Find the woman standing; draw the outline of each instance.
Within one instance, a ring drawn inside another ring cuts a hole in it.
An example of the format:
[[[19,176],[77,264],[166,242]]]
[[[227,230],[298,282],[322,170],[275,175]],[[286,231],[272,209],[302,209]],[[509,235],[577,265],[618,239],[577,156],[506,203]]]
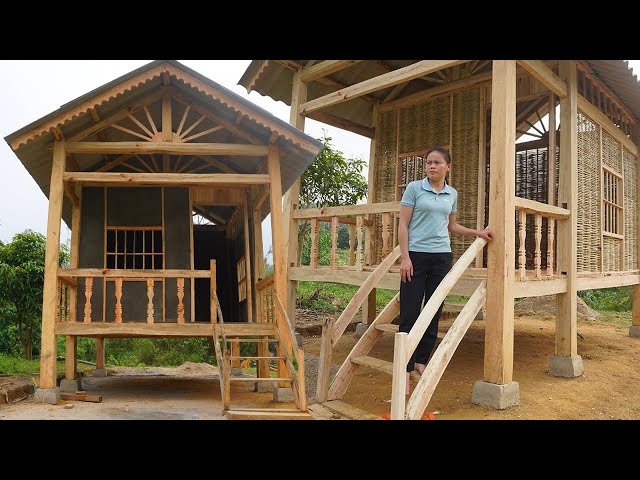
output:
[[[473,235],[490,241],[493,235],[489,229],[477,230],[466,228],[456,222],[457,200],[457,191],[445,182],[445,178],[450,169],[451,160],[449,152],[445,148],[435,147],[427,152],[426,161],[426,178],[408,183],[401,201],[398,236],[401,251],[400,318],[399,332],[409,332],[419,316],[422,300],[427,302],[451,267],[452,259],[449,232],[460,235]],[[438,330],[438,325],[443,305],[441,304],[407,365],[406,395],[410,393],[409,384],[410,374],[414,369],[422,374],[434,346]]]

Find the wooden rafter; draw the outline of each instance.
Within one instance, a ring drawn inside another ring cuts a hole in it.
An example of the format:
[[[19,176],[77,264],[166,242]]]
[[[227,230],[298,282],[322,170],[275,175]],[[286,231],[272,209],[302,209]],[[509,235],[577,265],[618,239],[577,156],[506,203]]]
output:
[[[157,170],[152,169],[152,168],[143,158],[138,155],[135,155],[135,156],[140,162],[149,172],[153,172]]]
[[[219,130],[224,129],[224,126],[219,125],[214,127],[213,127],[198,133],[186,138],[182,137],[181,138],[183,142],[188,142],[195,139],[208,134],[213,133]]]
[[[131,120],[140,128],[150,137],[153,137],[153,133],[136,118],[133,114],[129,113],[128,114],[128,118]]]
[[[153,139],[152,138],[131,130],[116,123],[112,123],[109,127],[114,128],[134,136],[136,136],[143,139],[147,141],[152,141]]]
[[[324,77],[341,70],[361,61],[362,60],[326,60],[317,64],[309,66],[305,66],[302,70],[301,75],[301,80],[304,82],[309,82]]]
[[[96,170],[94,171],[99,172],[105,172],[110,170],[121,164],[127,160],[133,155],[129,154],[124,154],[126,155],[122,155],[115,159],[109,162]]]

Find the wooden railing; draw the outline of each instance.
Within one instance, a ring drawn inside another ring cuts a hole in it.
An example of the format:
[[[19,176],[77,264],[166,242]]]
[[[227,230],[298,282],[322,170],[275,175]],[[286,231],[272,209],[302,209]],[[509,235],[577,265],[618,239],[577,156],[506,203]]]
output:
[[[319,256],[320,223],[326,222],[331,224],[331,246],[329,266],[331,270],[338,270],[337,259],[338,228],[339,224],[349,224],[349,267],[354,267],[356,271],[362,271],[364,266],[376,264],[371,246],[374,225],[379,221],[381,226],[381,257],[384,258],[398,244],[397,233],[397,221],[400,208],[400,202],[383,203],[319,208],[294,210],[291,216],[299,221],[311,222],[311,243],[309,268],[314,269],[320,267]]]
[[[486,244],[487,240],[480,238],[476,239],[454,265],[428,300],[409,333],[400,332],[395,334],[392,389],[391,419],[408,419],[405,408],[406,402],[405,394],[406,384],[406,366],[431,322],[434,315],[453,287]],[[450,358],[471,321],[481,307],[480,301],[484,302],[485,289],[486,281],[484,279],[459,316],[464,318],[466,327],[460,335],[456,335],[457,341],[448,352],[448,357],[444,363],[440,363],[434,376],[435,384],[431,382],[432,387],[431,394]],[[424,399],[416,400],[412,404],[410,398],[410,404],[413,410],[410,418],[420,418],[428,402],[424,404]],[[420,396],[424,388],[414,390],[414,395]],[[433,357],[429,363],[433,363]]]
[[[106,281],[114,281],[115,299],[114,318],[116,323],[140,321],[140,318],[133,319],[127,316],[127,312],[123,309],[122,300],[123,282],[146,282],[147,307],[145,321],[150,324],[158,322],[157,314],[154,310],[153,300],[155,295],[154,288],[156,282],[165,283],[163,287],[163,322],[166,317],[166,295],[176,295],[177,303],[175,314],[179,324],[185,324],[184,279],[210,278],[215,286],[215,271],[207,270],[128,270],[80,268],[78,269],[59,269],[58,273],[59,289],[60,293],[57,304],[57,317],[59,321],[82,321],[90,324],[95,318],[102,317],[102,312],[106,312],[106,289],[103,288],[102,301],[98,315],[95,314],[96,310],[95,300],[92,301],[93,291],[96,279],[106,285]],[[75,312],[76,305],[65,299],[78,298],[78,278],[84,278],[84,305],[82,319],[76,318]],[[169,292],[166,289],[166,278],[176,278],[176,292]],[[194,315],[191,315],[191,322],[195,322]],[[215,323],[213,315],[210,322]]]
[[[518,271],[515,278],[521,281],[528,278],[526,266],[527,261],[526,242],[526,223],[528,215],[534,215],[534,233],[535,245],[533,254],[534,262],[533,275],[528,276],[542,279],[554,277],[554,267],[555,259],[554,255],[555,225],[555,220],[565,220],[569,218],[570,210],[519,197],[515,197],[515,208],[518,213],[518,230],[519,248],[517,253],[518,263]],[[542,272],[542,252],[541,248],[542,234],[542,218],[547,217],[547,238],[546,271]]]

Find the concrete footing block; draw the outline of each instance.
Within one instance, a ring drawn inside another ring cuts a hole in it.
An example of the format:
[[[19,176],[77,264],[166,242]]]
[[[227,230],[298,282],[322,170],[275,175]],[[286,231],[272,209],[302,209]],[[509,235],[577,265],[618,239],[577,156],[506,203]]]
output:
[[[295,336],[298,348],[303,348],[302,337],[302,336],[299,332],[295,332]]]
[[[98,368],[94,369],[91,376],[94,377],[102,378],[107,377],[107,370],[104,368]]]
[[[629,329],[629,336],[631,337],[640,338],[640,326],[634,325],[636,326],[631,326]]]
[[[485,308],[481,308],[474,319],[475,320],[485,320],[486,317],[486,313]]]
[[[557,377],[573,378],[582,376],[584,372],[582,357],[579,355],[569,357],[565,356],[551,356],[549,359],[549,375]]]
[[[79,382],[78,379],[70,380],[64,379],[60,381],[60,387],[59,385],[60,392],[65,393],[75,393],[79,390],[80,390],[79,386]]]
[[[40,388],[35,391],[34,398],[34,402],[38,403],[42,403],[55,404],[60,400],[60,389],[57,387],[52,389],[44,389]]]
[[[274,387],[273,383],[262,381],[256,381],[255,384],[254,391],[260,393],[268,392],[272,392],[274,388]]]
[[[273,386],[273,402],[289,402],[293,401],[293,395],[292,388],[288,387],[281,387]]]
[[[231,367],[230,372],[231,376],[242,376],[243,374],[243,372],[242,368],[238,367]]]
[[[519,405],[519,382],[511,382],[507,384],[495,384],[486,382],[479,380],[474,383],[473,391],[471,400],[473,404],[491,407],[496,409],[503,410],[513,406]]]
[[[370,325],[371,324],[366,324],[359,322],[356,326],[355,334],[356,338],[360,338],[367,330]]]

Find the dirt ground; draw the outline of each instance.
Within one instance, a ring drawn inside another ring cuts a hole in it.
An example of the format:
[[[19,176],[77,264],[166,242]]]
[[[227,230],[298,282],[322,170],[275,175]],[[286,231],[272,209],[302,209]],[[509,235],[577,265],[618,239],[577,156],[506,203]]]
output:
[[[590,319],[578,318],[578,352],[583,358],[585,374],[573,380],[548,376],[548,360],[554,349],[554,317],[550,315],[526,316],[515,318],[514,369],[513,379],[520,384],[520,405],[503,411],[472,405],[471,398],[474,381],[483,379],[484,320],[474,321],[454,355],[437,388],[427,409],[435,414],[435,419],[640,419],[640,339],[628,337],[628,329]],[[84,378],[82,387],[90,394],[103,396],[103,401],[98,403],[60,401],[58,405],[35,404],[32,396],[21,394],[7,400],[11,403],[0,405],[0,419],[223,419],[217,368],[204,364],[186,364],[177,369],[153,368],[136,368],[111,370],[108,378]],[[361,366],[343,399],[346,403],[380,416],[390,411],[391,376]],[[305,353],[308,403],[314,403],[320,336],[312,333],[315,324],[322,321],[322,315],[309,315],[300,325]],[[291,408],[293,404],[273,404],[271,392],[259,393],[253,391],[253,383],[233,383],[231,399],[232,407],[254,406]],[[350,327],[336,345],[333,357],[332,375],[357,341],[353,332],[355,325]],[[393,356],[393,335],[386,333],[369,354],[390,361]],[[440,328],[443,333],[451,324],[452,318],[442,318]],[[14,379],[0,376],[0,390]]]

